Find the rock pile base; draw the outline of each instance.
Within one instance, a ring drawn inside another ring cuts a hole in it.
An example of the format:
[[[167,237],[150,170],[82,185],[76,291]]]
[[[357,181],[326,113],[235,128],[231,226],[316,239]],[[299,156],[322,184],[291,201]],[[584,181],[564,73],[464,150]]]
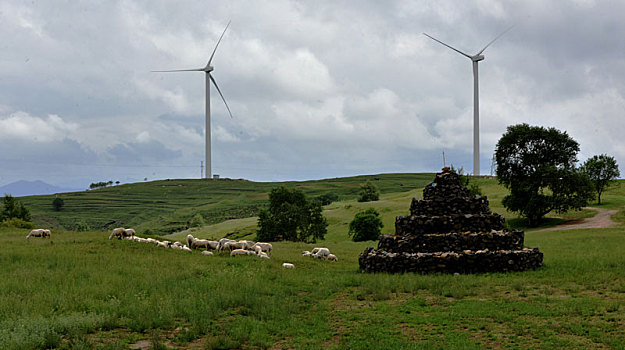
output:
[[[397,217],[394,235],[381,235],[377,249],[370,247],[358,256],[361,271],[399,273],[409,272],[424,273],[474,273],[520,271],[542,267],[543,255],[537,248],[524,248],[524,235],[523,231],[505,229],[504,217],[490,212],[487,198],[483,196],[470,196],[468,190],[460,184],[459,176],[445,167],[442,172],[437,174],[435,180],[424,188],[422,200],[413,199],[410,208],[410,215]]]

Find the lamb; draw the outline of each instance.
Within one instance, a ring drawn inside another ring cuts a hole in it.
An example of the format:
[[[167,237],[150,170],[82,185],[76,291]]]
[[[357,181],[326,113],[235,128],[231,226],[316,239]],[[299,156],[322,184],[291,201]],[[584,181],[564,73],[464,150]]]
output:
[[[265,253],[269,256],[271,256],[272,249],[272,245],[270,243],[258,242],[251,248],[258,252],[259,250]]]
[[[270,258],[267,254],[263,252],[259,252],[258,254],[257,252],[257,256],[261,258],[269,259]]]
[[[31,237],[45,237],[44,234],[44,229],[34,229],[30,231],[30,232],[26,237],[26,239],[29,239]]]
[[[282,266],[284,268],[288,268],[292,269],[295,268],[294,264],[290,263],[283,263]]]
[[[192,251],[188,246],[184,245],[182,245],[181,250],[185,251],[186,252],[192,252]]]
[[[244,249],[235,249],[231,251],[230,256],[246,255],[253,254],[253,253]]]
[[[326,259],[332,261],[338,261],[338,257],[337,259],[336,255],[332,254],[329,254]]]
[[[114,237],[119,238],[117,239],[122,239],[125,234],[125,228],[121,227],[120,227],[113,229],[109,237],[109,241],[110,240]]]

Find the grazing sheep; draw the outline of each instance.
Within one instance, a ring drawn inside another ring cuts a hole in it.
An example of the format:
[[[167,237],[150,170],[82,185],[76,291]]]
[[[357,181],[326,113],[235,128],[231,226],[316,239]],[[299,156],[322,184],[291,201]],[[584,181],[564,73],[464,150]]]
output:
[[[257,256],[261,258],[264,258],[268,259],[270,258],[267,254],[263,252],[259,252],[258,254],[257,252]]]
[[[235,249],[231,251],[230,256],[246,255],[253,254],[253,253],[244,249]]]
[[[294,264],[290,263],[283,263],[282,266],[284,268],[288,268],[292,269],[295,268]]]
[[[156,241],[156,245],[157,247],[161,247],[168,248],[170,246],[171,242],[167,241]]]
[[[192,252],[192,251],[188,246],[184,245],[181,247],[181,251],[182,250],[186,252]]]
[[[258,249],[263,252],[270,256],[271,256],[272,249],[272,245],[270,243],[258,242],[253,246],[253,250],[258,251]]]
[[[110,240],[114,237],[119,238],[117,239],[122,239],[125,234],[125,228],[121,227],[113,229],[109,237],[109,241]]]
[[[252,250],[255,244],[255,242],[246,240],[242,240],[238,242],[244,245],[244,248],[241,249]]]
[[[51,231],[48,229],[43,229],[42,232],[42,237],[47,237],[51,238]]]
[[[31,237],[46,237],[42,235],[45,233],[43,233],[44,229],[34,229],[30,231],[30,232],[26,237],[26,239],[29,239]]]
[[[169,247],[175,250],[181,250],[183,245],[179,242],[175,241],[177,242],[172,243]]]
[[[145,241],[147,243],[155,243],[158,241],[152,238],[146,238]]]
[[[128,237],[134,237],[136,233],[134,229],[130,228],[129,229],[125,229],[124,235]]]
[[[227,238],[223,238],[219,240],[218,245],[217,251],[222,251],[226,249],[226,244],[230,242],[234,242],[236,241]]]
[[[214,254],[213,252],[209,251],[205,250],[207,251],[202,251],[201,253],[202,255],[213,256]]]
[[[330,253],[329,249],[327,248],[314,248],[318,250],[317,251],[313,250],[313,257],[321,259],[325,259]]]
[[[211,249],[211,241],[204,239],[200,239],[194,238],[188,246],[193,249],[203,248],[206,250]]]
[[[231,242],[226,242],[223,246],[222,250],[230,250],[230,251],[238,249],[245,250],[245,244],[235,241],[229,241]]]
[[[191,247],[193,242],[196,239],[190,234],[189,233],[186,237],[186,241],[187,245]]]
[[[326,259],[332,261],[338,261],[338,257],[337,259],[336,255],[332,254],[329,254]]]
[[[302,254],[302,256],[306,257],[314,255],[309,251],[303,251]]]

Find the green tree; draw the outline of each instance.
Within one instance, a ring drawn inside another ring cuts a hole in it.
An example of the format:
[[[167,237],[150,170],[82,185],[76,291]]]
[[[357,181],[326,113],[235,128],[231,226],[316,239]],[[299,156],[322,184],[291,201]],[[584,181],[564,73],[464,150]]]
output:
[[[359,195],[358,202],[364,202],[377,201],[379,198],[379,192],[377,187],[372,183],[368,180],[365,183],[360,186],[360,190]]]
[[[352,221],[350,222],[349,227],[348,235],[351,236],[353,241],[358,242],[360,241],[377,240],[381,233],[381,228],[383,227],[383,223],[378,212],[374,208],[369,208],[363,212],[357,213]]]
[[[64,201],[62,198],[58,197],[56,197],[52,202],[53,209],[56,211],[61,211],[63,206],[64,206]]]
[[[599,155],[596,155],[588,159],[582,166],[583,171],[588,174],[589,177],[594,186],[595,191],[597,192],[598,204],[601,204],[601,195],[605,188],[609,186],[612,181],[620,176],[619,168],[614,158],[603,154]]]
[[[524,123],[508,127],[506,132],[497,143],[495,153],[498,181],[510,190],[510,194],[505,197],[502,202],[508,211],[517,212],[528,219],[528,226],[538,226],[545,215],[552,211],[562,213],[572,209],[579,209],[586,205],[595,196],[588,175],[575,167],[579,150],[579,144],[565,133],[553,128],[534,127]]]
[[[279,241],[283,240],[296,241],[315,241],[318,239],[323,239],[327,231],[327,220],[323,217],[321,203],[318,201],[308,201],[305,195],[301,190],[295,189],[289,189],[282,186],[271,190],[269,194],[269,208],[261,210],[259,214],[257,238],[258,241]]]
[[[29,222],[31,221],[31,216],[29,210],[19,201],[14,197],[6,193],[2,201],[2,209],[0,212],[0,222],[12,218],[17,218]]]
[[[205,221],[203,216],[199,213],[197,213],[191,218],[190,225],[192,227],[201,227],[205,225]]]

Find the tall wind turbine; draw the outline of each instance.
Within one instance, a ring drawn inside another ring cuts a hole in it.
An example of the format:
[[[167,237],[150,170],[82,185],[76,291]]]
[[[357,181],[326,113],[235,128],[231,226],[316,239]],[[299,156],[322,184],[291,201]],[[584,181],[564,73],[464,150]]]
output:
[[[220,37],[210,57],[206,66],[202,68],[186,69],[173,70],[151,71],[154,72],[176,72],[199,71],[205,73],[205,129],[205,159],[206,167],[205,178],[211,178],[212,174],[211,159],[211,139],[210,116],[210,83],[212,82],[223,101],[228,111],[231,118],[232,118],[232,114],[228,105],[223,95],[214,78],[211,74],[214,68],[211,63],[218,46],[230,24],[229,21]]]
[[[480,175],[479,150],[479,96],[478,73],[478,62],[485,58],[482,54],[486,49],[488,47],[512,28],[510,27],[496,37],[475,55],[470,55],[455,48],[423,32],[423,34],[433,40],[463,55],[472,60],[473,66],[474,88],[474,117],[473,140],[473,175],[476,176]]]

